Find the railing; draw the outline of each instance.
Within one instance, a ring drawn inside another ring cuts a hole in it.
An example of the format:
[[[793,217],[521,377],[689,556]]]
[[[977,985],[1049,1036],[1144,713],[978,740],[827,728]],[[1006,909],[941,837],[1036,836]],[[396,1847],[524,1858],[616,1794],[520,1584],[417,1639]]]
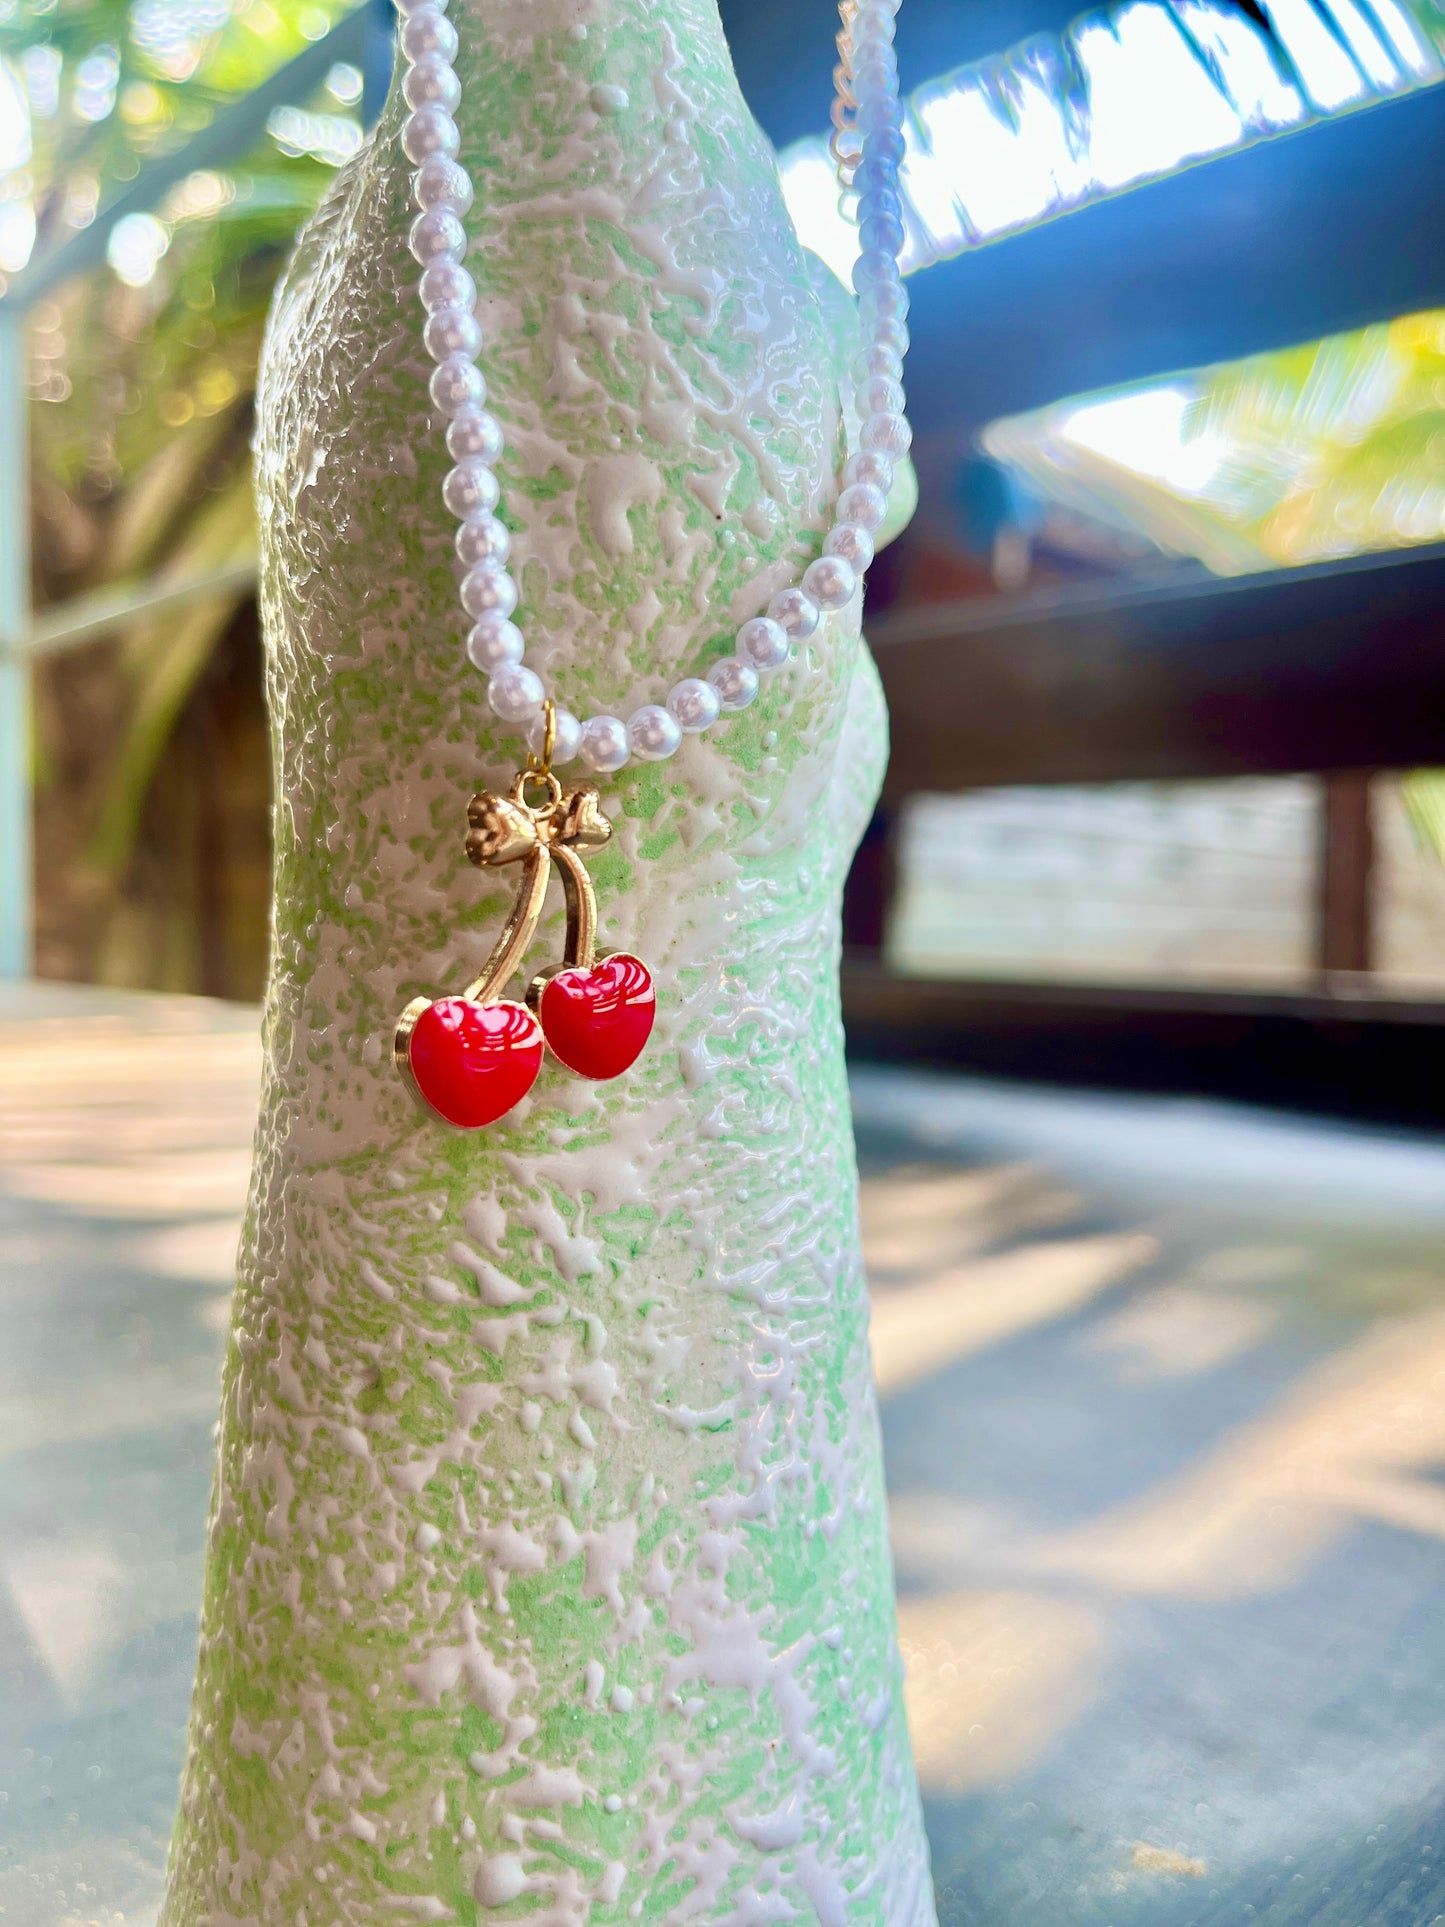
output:
[[[389,82],[392,56],[393,0],[362,0],[357,9],[251,93],[231,103],[177,152],[152,161],[100,211],[92,223],[31,263],[0,299],[0,979],[22,978],[30,973],[33,943],[30,664],[38,656],[81,644],[143,616],[154,616],[222,592],[243,591],[255,578],[255,563],[235,564],[179,582],[159,577],[105,588],[34,615],[31,589],[27,331],[32,310],[57,287],[102,265],[113,228],[127,215],[153,210],[175,184],[199,169],[217,169],[244,156],[262,138],[274,109],[302,102],[318,91],[334,64],[348,61],[364,74],[363,118],[369,125],[379,111]]]

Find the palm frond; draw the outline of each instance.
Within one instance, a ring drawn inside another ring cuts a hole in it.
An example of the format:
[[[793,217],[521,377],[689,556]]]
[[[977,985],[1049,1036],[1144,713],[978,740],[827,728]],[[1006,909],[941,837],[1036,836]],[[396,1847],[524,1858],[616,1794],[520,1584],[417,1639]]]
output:
[[[1445,769],[1413,771],[1403,779],[1402,795],[1412,826],[1421,845],[1445,863]]]

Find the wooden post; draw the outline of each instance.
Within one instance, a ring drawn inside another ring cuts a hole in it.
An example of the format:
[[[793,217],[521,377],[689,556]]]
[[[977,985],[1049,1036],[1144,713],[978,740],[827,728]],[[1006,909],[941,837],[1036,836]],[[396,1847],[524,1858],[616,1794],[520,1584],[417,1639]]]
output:
[[[1321,833],[1316,960],[1321,974],[1328,977],[1336,973],[1367,973],[1373,968],[1373,901],[1372,878],[1374,843],[1371,809],[1371,773],[1358,771],[1332,773],[1321,778]]]

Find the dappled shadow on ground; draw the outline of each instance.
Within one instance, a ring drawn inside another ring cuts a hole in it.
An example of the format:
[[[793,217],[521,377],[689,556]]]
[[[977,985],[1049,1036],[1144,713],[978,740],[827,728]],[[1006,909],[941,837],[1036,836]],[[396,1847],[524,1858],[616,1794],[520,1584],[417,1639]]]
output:
[[[856,1079],[877,1372],[883,1401],[909,1710],[927,1804],[943,1927],[1211,1927],[1248,1920],[1288,1927],[1423,1927],[1444,1915],[1445,1625],[1436,1605],[1445,1571],[1445,1150],[1433,1145],[1190,1105],[1094,1099],[868,1071]],[[219,1364],[260,1064],[252,1016],[220,1007],[149,999],[88,1013],[57,993],[56,1009],[0,1028],[0,1795],[0,1915],[30,1927],[143,1926],[153,1915],[175,1792],[193,1653]]]
[[[944,1927],[1205,1926],[1243,1920],[1353,1927],[1423,1927],[1445,1911],[1444,1631],[1437,1608],[1445,1551],[1445,1148],[1199,1106],[1061,1097],[866,1072],[857,1088],[877,1367],[883,1401],[908,1698]]]
[[[194,1653],[220,1364],[256,1108],[260,1061],[255,1013],[183,1000],[122,999],[35,987],[23,1013],[0,1012],[0,1736],[0,1918],[7,1927],[143,1927],[154,1918],[175,1800]]]

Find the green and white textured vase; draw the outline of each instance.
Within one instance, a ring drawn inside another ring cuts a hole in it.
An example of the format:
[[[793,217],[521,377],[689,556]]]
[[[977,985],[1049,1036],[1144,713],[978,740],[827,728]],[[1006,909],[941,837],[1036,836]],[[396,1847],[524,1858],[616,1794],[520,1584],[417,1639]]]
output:
[[[406,229],[411,211],[394,98],[374,144],[346,170],[302,241],[274,313],[262,384],[258,463],[276,791],[276,923],[261,1123],[226,1372],[197,1686],[164,1927],[377,1927],[388,1920],[932,1927],[934,1903],[903,1709],[837,991],[840,888],[884,765],[885,713],[854,608],[830,620],[748,711],[658,764],[602,780],[618,835],[595,867],[605,940],[649,961],[661,993],[652,1045],[627,1077],[595,1087],[550,1067],[521,1109],[485,1133],[457,1134],[422,1113],[391,1063],[390,1036],[410,998],[460,989],[491,946],[511,890],[464,859],[466,798],[507,781],[520,760],[466,661]],[[794,239],[769,148],[739,96],[713,0],[455,0],[486,373],[509,443],[500,470],[532,660],[567,708],[625,714],[727,651],[736,626],[796,576],[826,524],[848,435],[839,393],[859,340],[851,300]],[[529,965],[561,954],[559,903]]]

